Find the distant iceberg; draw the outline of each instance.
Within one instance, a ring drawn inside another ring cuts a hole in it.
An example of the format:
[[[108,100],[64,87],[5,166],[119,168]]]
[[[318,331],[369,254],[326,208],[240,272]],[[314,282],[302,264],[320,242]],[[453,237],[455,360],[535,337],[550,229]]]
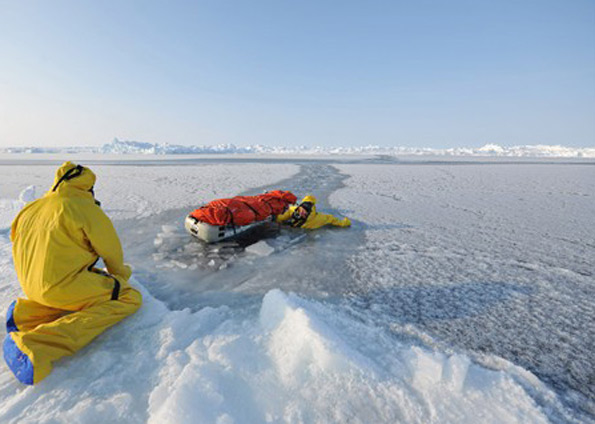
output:
[[[212,146],[189,146],[175,145],[167,143],[152,143],[133,141],[122,141],[116,138],[111,143],[106,144],[97,150],[101,153],[112,154],[151,154],[155,155],[176,154],[199,154],[230,153],[251,153],[255,150],[251,147],[247,148],[241,148],[231,144],[220,144]]]
[[[233,144],[199,145],[184,146],[166,143],[153,143],[115,139],[111,142],[100,147],[81,146],[77,147],[22,147],[0,148],[0,153],[87,153],[120,154],[173,155],[197,154],[270,154],[337,155],[363,155],[412,156],[488,157],[548,158],[595,158],[595,147],[577,148],[558,145],[530,145],[505,147],[494,143],[490,143],[478,148],[456,147],[458,148],[439,149],[408,147],[385,147],[373,145],[354,147],[292,146],[294,147],[254,145],[243,147],[238,147]]]

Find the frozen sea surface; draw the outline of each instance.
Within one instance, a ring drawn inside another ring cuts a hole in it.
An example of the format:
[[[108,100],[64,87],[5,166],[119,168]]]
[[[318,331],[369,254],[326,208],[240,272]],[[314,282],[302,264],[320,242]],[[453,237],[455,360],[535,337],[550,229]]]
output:
[[[4,366],[0,366],[0,422],[140,422],[381,422],[458,423],[495,422],[594,422],[594,281],[592,266],[595,253],[595,168],[592,164],[422,163],[402,163],[389,158],[356,159],[348,163],[330,158],[304,161],[280,159],[262,160],[202,160],[195,163],[116,163],[97,161],[93,167],[99,177],[97,191],[107,213],[114,219],[146,303],[139,313],[109,331],[77,355],[59,362],[51,376],[35,388],[19,386]],[[298,195],[317,194],[322,210],[352,218],[352,229],[327,228],[310,233],[266,224],[237,241],[204,246],[183,231],[183,217],[196,206],[217,197],[255,193],[274,188],[290,189]],[[0,309],[21,293],[12,268],[7,229],[11,218],[25,202],[48,188],[56,164],[12,164],[0,167]]]
[[[468,165],[453,166],[377,166],[343,165],[338,168],[351,176],[345,189],[332,198],[338,207],[351,207],[351,214],[366,227],[366,246],[350,260],[351,268],[365,284],[358,285],[361,294],[355,296],[365,305],[378,308],[393,328],[432,335],[435,341],[477,353],[495,354],[531,371],[558,391],[569,405],[591,416],[595,413],[595,367],[592,354],[595,350],[595,280],[593,268],[595,261],[595,167],[590,165]],[[395,218],[407,228],[395,228]]]

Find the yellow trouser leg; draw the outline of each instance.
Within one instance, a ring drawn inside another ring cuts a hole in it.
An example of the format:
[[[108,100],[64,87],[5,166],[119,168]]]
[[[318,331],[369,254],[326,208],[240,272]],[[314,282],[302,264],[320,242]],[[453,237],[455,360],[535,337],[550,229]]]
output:
[[[13,323],[19,331],[29,331],[41,324],[51,322],[71,312],[43,305],[31,300],[22,298],[18,298],[12,311],[11,316]]]
[[[70,313],[62,310],[62,315],[53,321],[39,324],[28,331],[16,331],[9,334],[17,347],[28,357],[34,370],[33,379],[34,384],[44,379],[51,371],[53,362],[63,357],[74,353],[86,345],[108,328],[133,313],[140,307],[142,299],[140,293],[126,284],[121,291],[117,300],[110,300],[103,291],[95,300],[87,296],[84,300],[84,304],[92,306]]]

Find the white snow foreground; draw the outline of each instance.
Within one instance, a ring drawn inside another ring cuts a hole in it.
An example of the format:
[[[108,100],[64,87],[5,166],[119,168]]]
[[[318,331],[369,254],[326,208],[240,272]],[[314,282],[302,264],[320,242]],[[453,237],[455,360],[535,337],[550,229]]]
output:
[[[276,290],[270,291],[263,299],[258,316],[246,317],[226,307],[206,308],[192,314],[189,310],[171,311],[141,287],[145,303],[138,313],[106,333],[77,355],[59,362],[51,375],[37,387],[22,387],[4,366],[0,372],[0,422],[71,423],[107,422],[189,423],[326,422],[391,422],[426,423],[431,422],[476,423],[479,416],[484,423],[548,422],[533,400],[512,376],[500,371],[491,371],[473,364],[463,355],[449,356],[402,344],[388,336],[375,332],[338,310]],[[363,353],[371,345],[376,351],[374,357]]]

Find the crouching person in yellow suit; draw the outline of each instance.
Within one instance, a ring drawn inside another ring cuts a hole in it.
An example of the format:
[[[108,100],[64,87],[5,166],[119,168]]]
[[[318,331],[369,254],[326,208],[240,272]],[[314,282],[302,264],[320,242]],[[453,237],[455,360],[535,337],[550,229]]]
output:
[[[27,299],[19,298],[10,305],[7,316],[7,334],[3,346],[5,361],[18,380],[29,385],[39,383],[51,372],[53,362],[65,356],[74,354],[108,328],[138,310],[142,301],[140,293],[127,284],[132,271],[123,261],[122,247],[113,225],[94,198],[93,189],[96,177],[90,169],[66,161],[58,170],[53,187],[45,196],[26,205],[14,220],[11,230],[14,263],[19,281]],[[93,267],[101,256],[107,268],[106,272]]]
[[[276,217],[276,221],[294,227],[298,227],[308,229],[316,229],[328,224],[329,225],[344,227],[348,227],[351,225],[351,221],[346,217],[342,219],[339,219],[329,214],[318,213],[315,206],[317,201],[315,197],[311,195],[307,195],[300,203],[300,204],[289,207],[284,213]]]

